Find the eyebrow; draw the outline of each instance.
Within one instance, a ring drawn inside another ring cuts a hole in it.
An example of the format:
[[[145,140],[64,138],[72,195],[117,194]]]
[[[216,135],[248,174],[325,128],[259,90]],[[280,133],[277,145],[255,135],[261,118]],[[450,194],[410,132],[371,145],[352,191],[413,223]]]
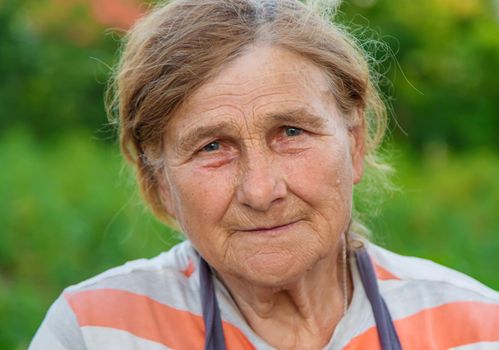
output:
[[[270,113],[266,115],[266,118],[272,119],[276,123],[291,124],[289,125],[299,124],[301,125],[306,124],[313,128],[318,128],[322,127],[326,124],[326,120],[322,117],[310,112],[304,108],[300,108],[283,112],[275,113]]]
[[[194,127],[184,133],[180,134],[180,135],[177,139],[179,143],[177,145],[177,149],[184,149],[188,150],[194,147],[202,140],[211,138],[215,136],[215,135],[228,134],[235,131],[236,127],[230,123],[226,121],[222,121],[215,124],[209,125],[204,126]]]
[[[179,135],[177,149],[190,149],[196,146],[202,140],[211,138],[217,136],[237,133],[238,129],[234,124],[229,121],[222,121],[215,124],[195,127]],[[305,124],[313,128],[319,128],[324,126],[326,122],[324,118],[316,115],[303,108],[299,108],[281,112],[272,112],[265,115],[264,120],[271,120],[273,124],[289,124],[290,126],[297,125],[297,126]]]

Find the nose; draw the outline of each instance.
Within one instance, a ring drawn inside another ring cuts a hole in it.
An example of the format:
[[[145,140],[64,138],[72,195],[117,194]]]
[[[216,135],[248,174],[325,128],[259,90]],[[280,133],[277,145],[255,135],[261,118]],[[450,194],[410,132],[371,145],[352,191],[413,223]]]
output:
[[[241,172],[240,181],[237,190],[236,197],[239,203],[258,211],[267,211],[272,205],[285,197],[287,193],[287,187],[282,173],[277,165],[270,157],[264,154],[254,155],[248,159],[246,161]]]

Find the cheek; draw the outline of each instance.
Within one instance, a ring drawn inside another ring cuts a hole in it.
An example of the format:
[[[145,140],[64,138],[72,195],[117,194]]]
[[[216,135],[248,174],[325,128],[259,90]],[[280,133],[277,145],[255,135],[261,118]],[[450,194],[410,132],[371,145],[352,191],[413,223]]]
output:
[[[227,167],[224,169],[201,169],[187,168],[177,171],[174,181],[175,207],[178,215],[177,219],[184,232],[189,235],[210,229],[220,221],[233,195],[233,182],[230,169]]]
[[[300,155],[300,158],[293,162],[287,162],[285,165],[288,184],[291,191],[307,202],[314,205],[331,205],[331,202],[336,202],[337,204],[350,202],[352,193],[352,166],[349,160],[348,152],[339,147],[325,147],[308,151]]]

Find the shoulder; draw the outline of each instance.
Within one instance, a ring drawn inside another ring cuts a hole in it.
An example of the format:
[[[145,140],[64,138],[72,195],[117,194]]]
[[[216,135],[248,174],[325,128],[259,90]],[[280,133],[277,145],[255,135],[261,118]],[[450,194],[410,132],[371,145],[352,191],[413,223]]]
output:
[[[98,317],[108,319],[111,314],[123,317],[159,311],[163,314],[172,314],[179,310],[199,314],[201,310],[198,294],[199,288],[198,267],[199,257],[188,240],[151,259],[142,259],[129,262],[121,266],[112,269],[64,290],[63,295],[80,322],[99,322]]]
[[[153,258],[149,259],[140,259],[128,262],[120,266],[112,268],[96,276],[65,289],[64,294],[72,294],[84,291],[99,289],[110,289],[114,288],[142,294],[154,293],[155,289],[167,287],[169,289],[180,284],[182,288],[197,288],[196,279],[189,278],[197,271],[198,255],[191,245],[189,241],[185,241]],[[159,281],[168,281],[165,286],[158,286]]]
[[[403,348],[418,349],[478,348],[482,346],[496,349],[499,345],[499,293],[468,276],[459,272],[425,259],[399,255],[371,243],[364,242],[374,267],[380,292],[390,313]],[[376,325],[355,336],[348,348],[356,348],[354,345],[371,343],[376,337]]]
[[[448,348],[469,344],[478,344],[484,342],[493,342],[497,347],[499,340],[499,293],[468,276],[459,272],[425,259],[399,255],[382,248],[373,244],[369,243],[367,249],[376,271],[380,291],[387,305],[393,319],[403,346],[409,348]],[[433,335],[430,337],[422,337],[417,334]]]
[[[165,336],[157,329],[189,329],[193,335],[202,325],[200,321],[201,307],[199,297],[198,256],[188,240],[151,259],[142,259],[129,262],[121,266],[110,269],[94,277],[65,289],[60,297],[52,305],[34,339],[30,349],[52,348],[57,349],[79,349],[94,343],[99,345],[91,348],[105,348],[108,341],[115,343],[132,341],[137,342],[146,340],[163,344]],[[127,331],[127,335],[124,339],[117,332]],[[175,344],[176,337],[172,336],[169,344]]]
[[[499,294],[495,291],[476,280],[460,272],[441,265],[429,260],[420,258],[400,255],[383,248],[372,243],[368,243],[368,251],[374,265],[378,279],[382,281],[398,281],[402,283],[427,285],[433,288],[437,286],[441,288],[468,293],[474,294],[487,300],[499,302]]]

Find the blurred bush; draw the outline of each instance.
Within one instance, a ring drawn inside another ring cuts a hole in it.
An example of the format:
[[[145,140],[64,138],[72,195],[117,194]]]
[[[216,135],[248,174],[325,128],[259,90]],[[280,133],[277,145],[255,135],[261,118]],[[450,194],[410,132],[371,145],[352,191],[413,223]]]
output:
[[[2,230],[0,239],[0,349],[12,349],[19,344],[26,346],[50,304],[63,288],[130,259],[154,256],[180,240],[172,232],[152,219],[144,210],[131,186],[132,178],[122,169],[119,154],[85,132],[71,132],[56,142],[42,146],[37,145],[34,137],[24,130],[12,130],[0,136],[0,158],[9,171],[0,171],[0,226]]]
[[[423,257],[453,268],[472,276],[495,289],[499,289],[499,277],[496,270],[499,265],[499,220],[497,220],[497,210],[499,206],[499,155],[487,149],[480,149],[456,155],[437,145],[432,149],[420,154],[408,151],[399,146],[393,161],[397,171],[394,182],[399,189],[386,197],[381,206],[368,220],[369,226],[372,230],[374,241],[401,254]]]

